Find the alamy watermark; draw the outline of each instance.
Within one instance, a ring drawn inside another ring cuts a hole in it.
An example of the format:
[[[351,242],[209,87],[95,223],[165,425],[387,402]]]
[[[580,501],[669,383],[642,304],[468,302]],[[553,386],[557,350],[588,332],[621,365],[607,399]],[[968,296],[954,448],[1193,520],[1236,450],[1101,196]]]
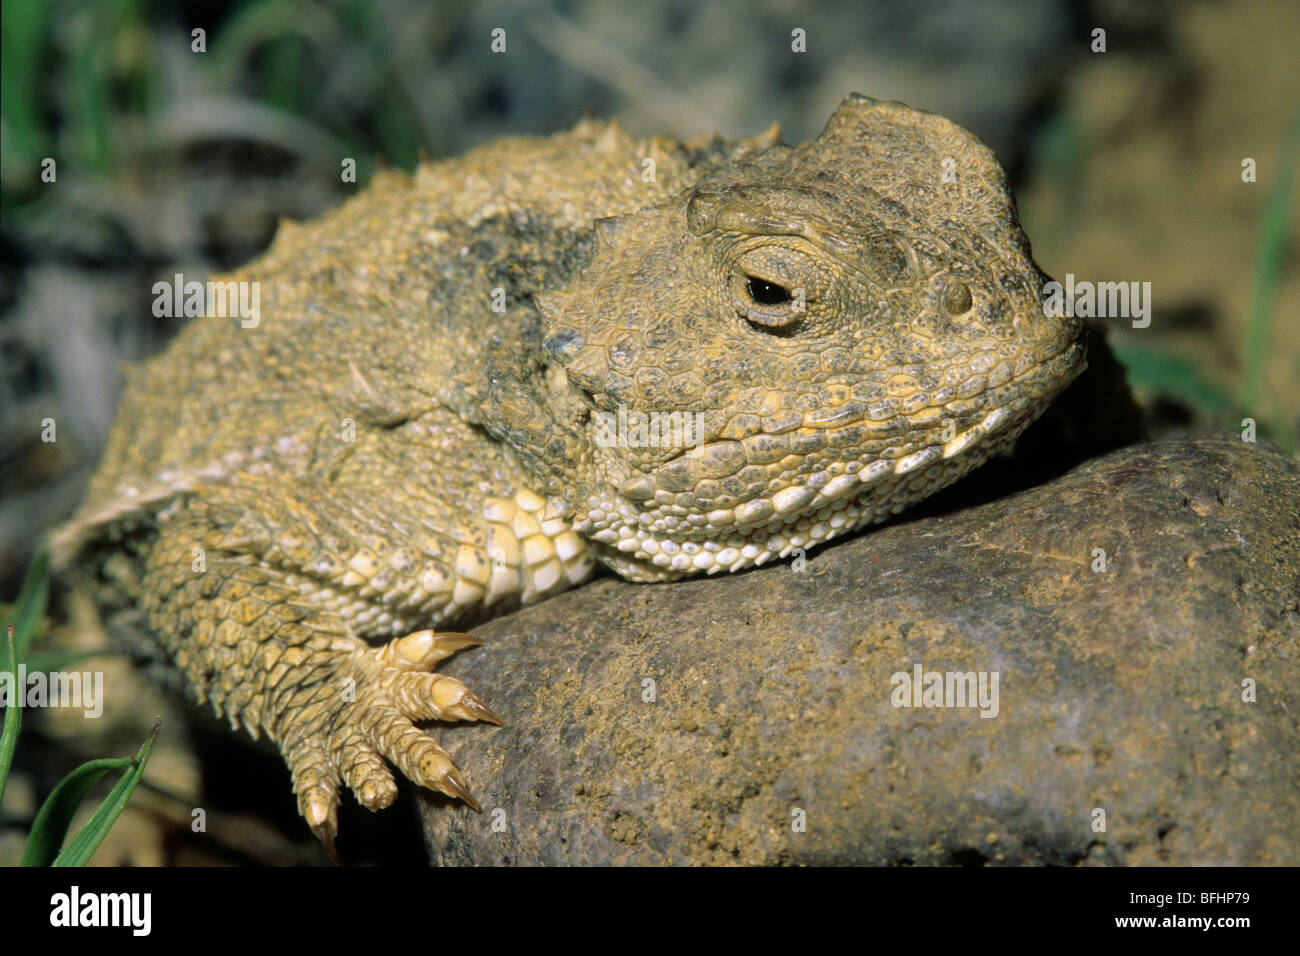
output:
[[[912,672],[895,672],[890,679],[892,684],[891,703],[894,708],[911,707],[936,708],[979,707],[981,718],[995,718],[999,712],[999,687],[1000,671],[943,672],[925,671],[922,664],[916,663]]]
[[[79,885],[73,884],[67,893],[57,893],[51,896],[50,926],[58,928],[96,927],[114,927],[129,928],[134,936],[148,936],[151,931],[152,895],[148,892],[81,892]]]
[[[1,706],[81,708],[86,718],[99,718],[103,712],[103,672],[28,672],[25,664],[19,664],[17,675],[8,671],[0,672],[0,702]]]
[[[1044,312],[1047,317],[1059,318],[1064,317],[1132,318],[1132,328],[1148,328],[1151,320],[1151,282],[1076,282],[1073,274],[1068,272],[1064,286],[1053,280],[1043,286]]]
[[[152,287],[154,298],[152,313],[155,317],[198,317],[239,318],[242,328],[256,328],[260,323],[260,283],[256,281],[185,281],[182,274],[176,273],[172,282],[158,281]]]
[[[602,410],[595,413],[595,443],[602,447],[696,447],[702,443],[705,432],[705,414],[701,412],[629,412],[624,404],[620,404],[616,413]]]

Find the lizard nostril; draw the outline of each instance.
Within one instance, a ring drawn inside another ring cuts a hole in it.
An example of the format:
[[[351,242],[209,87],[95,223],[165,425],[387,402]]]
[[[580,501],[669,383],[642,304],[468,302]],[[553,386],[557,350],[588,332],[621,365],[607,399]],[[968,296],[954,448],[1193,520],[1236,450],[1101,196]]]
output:
[[[964,314],[972,308],[973,300],[969,288],[966,284],[959,281],[948,281],[942,296],[942,307],[949,316],[954,317]]]

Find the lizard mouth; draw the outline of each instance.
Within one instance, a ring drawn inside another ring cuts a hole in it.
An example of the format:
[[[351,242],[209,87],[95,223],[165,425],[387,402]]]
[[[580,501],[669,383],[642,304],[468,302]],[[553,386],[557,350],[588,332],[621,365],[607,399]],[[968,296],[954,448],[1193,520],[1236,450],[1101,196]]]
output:
[[[1081,335],[1019,375],[936,409],[931,415],[876,421],[864,414],[839,415],[823,413],[823,421],[805,421],[782,432],[765,432],[740,441],[721,440],[686,449],[648,473],[638,474],[618,486],[618,500],[601,500],[582,528],[615,568],[632,579],[659,580],[689,573],[734,571],[788,555],[797,548],[810,547],[890,517],[954,481],[1010,444],[1083,369],[1086,342]],[[947,426],[960,419],[971,424],[952,433]]]
[[[1034,418],[1085,368],[1086,339],[1081,335],[1019,374],[993,382],[987,373],[972,379],[964,389],[967,396],[908,415],[884,403],[872,407],[853,401],[797,416],[779,426],[738,440],[721,439],[673,449],[672,455],[648,472],[633,477],[620,484],[619,492],[631,501],[671,503],[667,498],[692,492],[706,479],[724,479],[747,465],[770,466],[789,456],[833,460],[845,455],[841,476],[810,480],[798,488],[772,489],[779,499],[777,513],[795,513],[814,502],[809,487],[827,497],[828,486],[844,495],[853,491],[848,475],[857,474],[861,483],[875,483],[890,474],[905,475],[931,462],[959,456],[1008,424]],[[967,427],[943,438],[942,424],[961,421],[971,422]],[[854,447],[872,446],[881,452],[863,459],[852,459]]]

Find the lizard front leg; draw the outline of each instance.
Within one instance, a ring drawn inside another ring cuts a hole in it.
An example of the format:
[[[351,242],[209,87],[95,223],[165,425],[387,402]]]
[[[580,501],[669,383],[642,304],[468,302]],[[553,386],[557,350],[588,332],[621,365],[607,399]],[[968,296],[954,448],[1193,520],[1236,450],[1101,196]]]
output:
[[[314,549],[346,567],[359,539],[350,528],[331,525],[316,512],[309,521],[293,521],[294,494],[283,489],[272,499],[247,489],[220,489],[191,501],[164,519],[146,557],[142,599],[149,627],[199,698],[256,736],[264,732],[277,743],[288,764],[301,813],[334,858],[340,785],[346,785],[372,811],[391,805],[398,791],[390,763],[415,783],[476,805],[465,781],[446,753],[414,722],[428,720],[484,720],[499,724],[501,720],[460,682],[430,669],[454,651],[480,643],[465,635],[419,630],[372,647],[355,622],[375,619],[374,606],[356,589],[335,591],[307,577],[285,549]],[[385,620],[390,631],[403,623],[390,617]]]

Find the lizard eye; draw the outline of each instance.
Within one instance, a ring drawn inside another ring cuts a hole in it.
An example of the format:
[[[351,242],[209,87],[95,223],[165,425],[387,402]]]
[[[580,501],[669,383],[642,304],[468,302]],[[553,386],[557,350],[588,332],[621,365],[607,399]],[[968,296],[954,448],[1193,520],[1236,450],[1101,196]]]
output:
[[[791,301],[791,296],[788,290],[781,286],[753,276],[746,276],[746,291],[750,298],[755,304],[767,306],[779,305]]]
[[[761,278],[747,271],[739,270],[733,274],[732,296],[736,312],[749,323],[765,331],[784,331],[799,323],[803,317],[804,307],[803,293],[780,283]]]

